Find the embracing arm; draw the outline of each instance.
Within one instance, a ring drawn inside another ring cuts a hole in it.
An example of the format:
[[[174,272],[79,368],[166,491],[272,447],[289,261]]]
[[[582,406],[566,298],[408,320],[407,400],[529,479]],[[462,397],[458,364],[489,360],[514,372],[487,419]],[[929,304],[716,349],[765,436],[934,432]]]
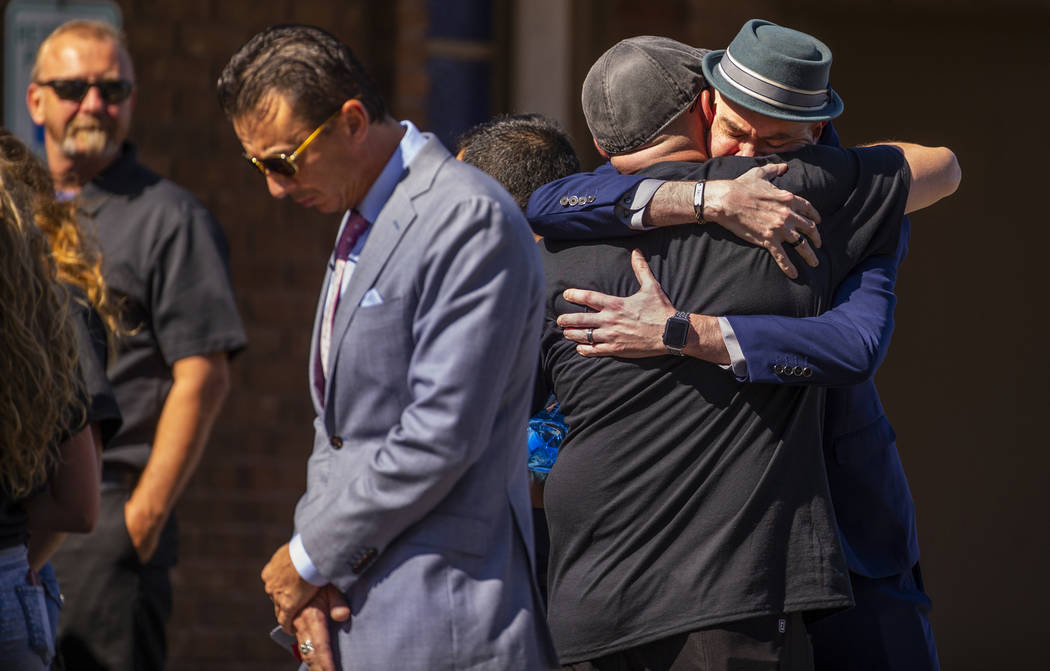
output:
[[[580,240],[631,236],[640,231],[632,228],[628,217],[621,217],[616,210],[622,199],[628,199],[626,205],[629,210],[633,200],[634,190],[646,178],[633,175],[620,175],[610,163],[606,163],[593,172],[573,174],[540,187],[531,195],[526,211],[526,216],[534,232],[544,237],[553,239]]]
[[[894,141],[879,143],[895,147],[903,154],[909,166],[911,177],[908,199],[906,205],[906,213],[911,213],[929,206],[954,193],[961,182],[961,168],[954,153],[946,147],[929,147],[911,143]]]
[[[553,239],[580,240],[632,236],[648,228],[696,223],[697,182],[664,182],[635,175],[619,175],[609,163],[592,173],[572,175],[539,188],[531,198],[526,212],[533,230],[538,234]],[[716,223],[747,242],[765,248],[788,277],[797,277],[797,271],[785,252],[784,245],[798,240],[800,235],[806,236],[812,244],[798,247],[797,251],[809,266],[817,266],[817,258],[811,247],[820,247],[821,241],[817,226],[821,217],[807,200],[773,186],[769,180],[788,169],[785,163],[757,167],[733,180],[708,180],[704,184],[700,206],[703,221]]]
[[[769,315],[727,316],[746,362],[748,380],[752,382],[843,386],[861,383],[873,375],[887,353],[893,328],[893,311],[896,301],[894,289],[898,259],[884,255],[871,258],[853,270],[838,288],[833,308],[817,317],[797,318]]]
[[[896,300],[893,291],[897,268],[906,251],[907,226],[905,222],[896,255],[874,256],[859,266],[842,282],[835,296],[832,309],[817,317],[799,318],[770,315],[731,316],[726,318],[742,351],[749,381],[836,386],[856,384],[870,378],[885,356],[893,326],[892,315]],[[664,323],[676,311],[652,275],[641,253],[636,250],[631,258],[641,289],[630,297],[617,297],[569,288],[565,293],[565,299],[600,311],[562,315],[557,318],[566,338],[578,342],[577,351],[584,356],[650,357],[668,354],[662,342]],[[690,314],[691,330],[683,354],[717,364],[729,364],[731,359],[718,320],[715,316]],[[591,338],[596,344],[588,344],[588,329]]]

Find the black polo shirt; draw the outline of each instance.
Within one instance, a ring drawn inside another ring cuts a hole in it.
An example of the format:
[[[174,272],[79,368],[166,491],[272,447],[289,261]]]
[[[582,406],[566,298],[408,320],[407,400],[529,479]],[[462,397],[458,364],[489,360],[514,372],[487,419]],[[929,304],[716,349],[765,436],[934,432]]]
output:
[[[560,313],[580,311],[560,297],[565,288],[578,287],[626,297],[639,289],[630,265],[631,248],[640,248],[676,309],[696,313],[813,316],[830,307],[836,286],[855,264],[869,255],[894,253],[910,177],[900,152],[887,148],[847,150],[813,146],[793,155],[788,171],[775,183],[810,200],[822,214],[820,264],[815,270],[794,257],[800,278],[787,279],[764,249],[747,244],[717,226],[664,228],[632,238],[584,243],[543,241],[542,247],[549,292],[541,356],[542,374],[560,402],[570,430],[546,483],[545,504],[551,534],[549,623],[563,664],[589,659],[679,633],[738,620],[785,612],[832,610],[850,605],[850,585],[830,506],[821,445],[824,390],[815,387],[742,383],[717,365],[690,358],[581,358],[554,322]],[[681,179],[728,178],[778,158],[751,159],[728,157],[701,164],[662,164],[645,171],[648,176]]]
[[[161,410],[172,383],[172,364],[183,357],[221,352],[235,353],[245,346],[246,340],[233,295],[228,268],[228,248],[224,234],[210,213],[187,191],[136,162],[134,146],[126,143],[114,164],[84,187],[80,197],[89,222],[93,220],[103,253],[103,274],[113,295],[121,303],[123,324],[133,332],[121,340],[117,355],[106,368],[124,420],[121,428],[105,448],[104,459],[143,468],[147,460]]]

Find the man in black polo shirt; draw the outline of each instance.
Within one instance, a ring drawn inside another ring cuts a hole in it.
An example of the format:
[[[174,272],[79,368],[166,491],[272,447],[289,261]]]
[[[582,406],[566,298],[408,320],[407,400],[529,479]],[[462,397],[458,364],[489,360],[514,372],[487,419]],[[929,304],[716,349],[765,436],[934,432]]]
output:
[[[124,306],[123,322],[129,331],[108,371],[125,423],[103,452],[103,501],[98,526],[91,535],[70,537],[53,560],[65,597],[59,635],[60,651],[69,669],[162,669],[165,655],[165,625],[172,608],[168,571],[176,562],[176,533],[171,511],[196,468],[228,388],[228,356],[244,347],[245,339],[229,282],[224,235],[210,214],[191,194],[140,165],[127,138],[135,95],[133,67],[121,34],[105,23],[75,20],[57,28],[40,46],[26,100],[33,120],[44,127],[48,163],[60,195],[80,198],[86,215],[94,222],[103,252],[103,273],[110,290]]]
[[[604,92],[602,102],[586,109],[590,129],[623,126],[626,149],[615,157],[649,176],[681,179],[732,178],[758,165],[787,161],[789,168],[776,184],[808,199],[823,216],[819,267],[802,267],[797,281],[786,278],[765,251],[716,228],[701,236],[684,229],[661,229],[633,239],[592,243],[544,243],[549,301],[541,355],[544,378],[561,402],[571,432],[548,479],[544,498],[551,529],[550,623],[562,662],[578,669],[681,668],[734,668],[731,660],[753,659],[756,668],[810,668],[803,620],[850,605],[849,580],[832,518],[820,444],[823,391],[817,388],[744,384],[716,365],[688,358],[631,360],[582,358],[556,325],[557,315],[578,310],[560,295],[568,287],[582,287],[625,297],[639,288],[631,267],[647,262],[679,313],[664,338],[670,351],[680,354],[698,341],[685,313],[814,315],[829,307],[835,287],[854,265],[870,255],[893,253],[911,185],[925,197],[929,187],[925,166],[935,149],[882,147],[854,150],[809,147],[786,157],[717,159],[703,164],[651,164],[662,159],[705,160],[703,117],[690,102],[700,93],[699,54],[684,45],[659,38],[640,38],[637,51],[607,52],[592,69],[584,86]],[[809,69],[822,75],[829,105],[841,105],[826,85],[829,54]],[[647,103],[636,115],[622,102],[633,98]],[[813,45],[785,44],[769,65],[785,53]],[[693,82],[695,90],[682,90],[682,82]]]

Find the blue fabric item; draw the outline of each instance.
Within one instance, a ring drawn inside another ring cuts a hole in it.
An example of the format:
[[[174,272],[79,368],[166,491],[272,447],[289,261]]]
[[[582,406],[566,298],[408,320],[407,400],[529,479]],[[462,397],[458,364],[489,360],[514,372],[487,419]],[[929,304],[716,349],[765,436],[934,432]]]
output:
[[[577,173],[539,187],[530,198],[526,211],[526,216],[534,233],[555,240],[581,240],[633,236],[642,232],[628,227],[614,214],[614,206],[644,179],[640,176],[619,174],[609,162],[590,173]],[[561,199],[582,193],[588,195],[585,201],[563,206]],[[595,195],[594,201],[590,201],[589,195]]]
[[[549,403],[546,408],[533,416],[528,423],[528,469],[542,480],[546,478],[557,457],[560,446],[568,432],[568,428],[560,411],[557,402]]]
[[[851,609],[810,623],[808,627],[813,647],[815,671],[938,671],[940,667],[929,616],[931,602],[924,590],[920,569],[917,565],[901,574],[883,578],[872,578],[851,574],[851,581],[857,605]]]
[[[25,546],[17,546],[0,551],[0,668],[25,670],[46,669],[54,655],[54,640],[49,623],[43,586],[29,584],[27,578],[29,570]]]

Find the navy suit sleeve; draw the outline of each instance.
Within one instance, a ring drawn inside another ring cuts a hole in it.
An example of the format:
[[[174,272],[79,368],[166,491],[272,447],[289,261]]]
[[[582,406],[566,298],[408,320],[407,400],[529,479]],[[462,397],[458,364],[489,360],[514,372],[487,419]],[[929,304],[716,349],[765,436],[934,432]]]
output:
[[[615,207],[620,200],[637,186],[645,178],[638,175],[621,175],[607,162],[594,172],[575,174],[547,184],[536,190],[531,197],[526,210],[526,215],[530,225],[536,234],[555,240],[580,240],[631,236],[643,232],[628,227],[615,213]]]
[[[893,328],[893,312],[896,301],[894,290],[898,266],[906,253],[909,224],[905,218],[895,255],[874,256],[857,266],[840,285],[834,298],[832,309],[817,317],[801,318],[761,315],[728,317],[746,360],[749,382],[809,384],[825,386],[844,386],[858,384],[870,378],[883,360],[888,349]],[[810,370],[810,375],[798,375],[796,367]]]

